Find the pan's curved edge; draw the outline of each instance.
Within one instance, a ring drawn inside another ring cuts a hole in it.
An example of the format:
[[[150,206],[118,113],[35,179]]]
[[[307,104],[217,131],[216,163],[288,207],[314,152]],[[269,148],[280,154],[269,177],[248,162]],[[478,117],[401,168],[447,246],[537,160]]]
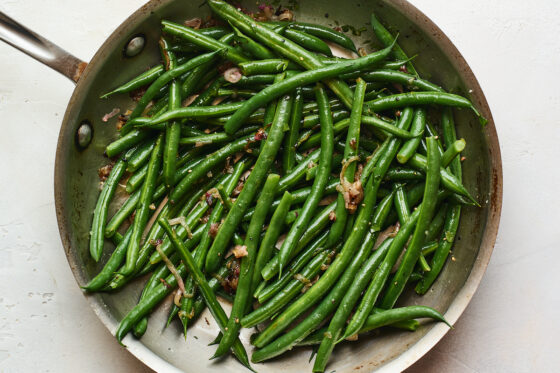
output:
[[[387,4],[400,10],[408,17],[414,20],[419,27],[438,40],[438,44],[450,58],[452,62],[463,75],[466,84],[472,91],[472,97],[476,98],[474,103],[488,120],[485,130],[485,134],[488,145],[492,172],[490,186],[489,214],[483,238],[475,264],[466,282],[445,314],[446,319],[454,324],[466,308],[480,283],[488,265],[497,236],[501,212],[503,180],[501,157],[497,133],[488,103],[478,82],[465,59],[439,27],[413,5],[404,0],[383,0]],[[56,153],[54,180],[54,192],[56,213],[60,235],[67,259],[77,282],[83,284],[85,280],[71,253],[70,225],[64,211],[65,200],[64,179],[67,175],[64,164],[61,159],[72,142],[73,137],[71,133],[73,125],[70,120],[69,115],[72,107],[79,104],[80,99],[88,89],[89,83],[98,71],[97,66],[116,45],[116,40],[124,33],[128,33],[139,20],[158,8],[174,0],[152,0],[144,5],[124,21],[101,46],[88,65],[76,87],[68,105],[60,130]],[[418,360],[439,342],[450,328],[442,324],[434,327],[418,342],[402,354],[380,367],[378,371],[387,372],[402,371]],[[148,366],[157,371],[179,372],[178,369],[152,352],[139,341],[128,336],[124,341],[131,353]],[[117,323],[93,297],[84,294],[88,302],[103,323],[114,334]]]
[[[97,66],[116,45],[118,40],[122,34],[128,34],[137,22],[148,15],[157,8],[174,0],[153,0],[146,3],[132,14],[116,28],[98,50],[83,72],[70,99],[61,125],[56,150],[54,177],[54,194],[56,215],[58,223],[59,231],[65,254],[74,276],[78,284],[82,284],[86,281],[72,254],[70,237],[71,225],[65,213],[65,196],[67,192],[64,187],[64,181],[67,176],[66,167],[62,160],[69,146],[73,146],[73,130],[74,124],[70,119],[71,108],[76,105],[80,105],[80,101],[85,95],[92,80],[98,71]],[[123,342],[129,352],[146,365],[156,371],[175,372],[179,373],[181,371],[154,353],[138,340],[128,335]],[[108,314],[102,305],[96,300],[95,296],[90,296],[84,292],[83,295],[97,316],[110,332],[114,336],[118,322]]]

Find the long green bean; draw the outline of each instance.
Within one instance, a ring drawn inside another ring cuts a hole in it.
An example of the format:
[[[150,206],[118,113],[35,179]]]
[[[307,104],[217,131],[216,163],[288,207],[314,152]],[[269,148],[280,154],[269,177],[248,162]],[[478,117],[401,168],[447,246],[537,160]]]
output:
[[[326,92],[319,84],[316,88],[316,97],[320,109],[319,114],[321,117],[321,147],[319,159],[319,167],[310,193],[304,204],[301,212],[287,234],[279,252],[279,268],[278,272],[281,277],[283,267],[285,266],[312,216],[324,192],[324,188],[329,177],[332,163],[333,141],[332,119]]]

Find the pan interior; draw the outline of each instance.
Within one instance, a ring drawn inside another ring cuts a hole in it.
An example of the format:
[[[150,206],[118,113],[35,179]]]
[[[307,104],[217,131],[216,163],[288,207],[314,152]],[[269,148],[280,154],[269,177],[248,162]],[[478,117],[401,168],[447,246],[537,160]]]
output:
[[[102,100],[99,96],[159,62],[157,43],[160,33],[160,19],[167,19],[179,22],[195,17],[207,17],[210,13],[208,7],[200,1],[154,1],[143,7],[121,26],[97,53],[74,93],[63,124],[57,157],[57,205],[62,237],[70,263],[80,285],[84,284],[102,268],[112,250],[112,245],[108,243],[102,260],[97,264],[89,257],[88,242],[92,215],[99,189],[98,169],[109,162],[103,154],[106,145],[117,137],[114,118],[104,123],[100,118],[117,107],[122,113],[134,106],[128,95],[115,95],[112,99]],[[376,47],[369,23],[372,10],[395,32],[400,32],[399,42],[409,55],[417,55],[414,62],[421,75],[444,87],[448,91],[471,97],[475,103],[483,103],[483,114],[489,117],[483,96],[477,84],[470,79],[470,70],[461,65],[461,58],[447,53],[438,46],[438,34],[425,24],[421,14],[412,12],[400,3],[378,1],[348,2],[332,1],[307,0],[298,3],[294,13],[297,20],[335,26],[352,25],[356,30],[365,29],[360,35],[352,35],[358,46],[370,51]],[[465,138],[468,144],[465,152],[464,177],[466,187],[482,203],[482,208],[465,207],[461,220],[460,229],[453,252],[454,260],[448,262],[439,279],[428,294],[420,298],[411,292],[406,294],[400,304],[421,304],[433,307],[442,312],[448,310],[464,285],[480,253],[481,244],[487,234],[486,224],[490,214],[491,196],[491,152],[487,132],[482,130],[476,118],[468,110],[455,110],[458,137]],[[163,329],[170,301],[166,301],[150,318],[150,326],[140,342],[160,358],[185,371],[220,371],[226,366],[230,372],[245,372],[244,368],[230,358],[222,362],[209,362],[215,348],[206,346],[217,333],[217,328],[209,315],[203,316],[189,332],[188,340],[185,342],[178,324],[174,323],[168,329]],[[412,347],[433,328],[434,324],[427,323],[414,333],[390,330],[339,345],[333,355],[328,369],[340,372],[366,370],[382,366]],[[99,294],[88,296],[96,311],[113,333],[118,322],[136,303],[145,279],[140,279],[115,294]],[[285,356],[257,366],[260,372],[298,372],[311,370],[308,360],[312,350],[304,348],[294,350]],[[80,123],[86,120],[92,123],[94,130],[93,141],[86,150],[79,150],[74,140],[74,134]],[[140,33],[146,37],[146,47],[137,57],[125,58],[122,52],[127,40]],[[255,7],[254,3],[246,2],[248,8]]]

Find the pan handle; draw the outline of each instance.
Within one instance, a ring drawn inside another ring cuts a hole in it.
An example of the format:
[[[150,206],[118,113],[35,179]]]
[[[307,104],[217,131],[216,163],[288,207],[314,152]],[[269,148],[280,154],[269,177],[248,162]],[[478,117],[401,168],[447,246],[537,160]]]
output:
[[[46,65],[62,74],[76,83],[80,77],[87,64],[46,39],[30,30],[2,12],[0,12],[0,39]]]

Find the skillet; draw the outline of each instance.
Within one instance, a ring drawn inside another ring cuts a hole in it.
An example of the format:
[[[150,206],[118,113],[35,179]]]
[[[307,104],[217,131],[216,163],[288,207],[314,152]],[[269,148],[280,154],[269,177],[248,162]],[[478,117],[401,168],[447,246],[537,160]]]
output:
[[[97,97],[159,61],[157,42],[160,32],[159,21],[164,18],[180,22],[186,19],[209,15],[209,10],[199,2],[172,0],[153,0],[142,7],[114,31],[88,65],[0,13],[0,37],[60,72],[77,83],[62,123],[57,149],[55,168],[55,205],[62,242],[70,265],[78,283],[83,286],[102,266],[89,259],[88,244],[91,216],[97,196],[97,169],[108,162],[103,153],[105,145],[117,136],[114,125],[101,122],[102,116],[116,107],[123,111],[132,106],[132,101],[125,95],[103,100]],[[501,207],[502,187],[501,159],[497,136],[491,114],[480,86],[463,58],[445,35],[429,19],[407,2],[398,0],[347,2],[342,8],[337,1],[305,0],[295,12],[296,19],[324,24],[351,24],[359,28],[367,23],[372,9],[400,33],[400,44],[412,55],[418,53],[415,63],[420,73],[452,92],[467,95],[490,122],[482,132],[477,120],[468,111],[456,111],[458,134],[468,142],[464,172],[466,187],[481,201],[482,209],[466,208],[461,222],[458,241],[454,249],[455,261],[448,264],[430,293],[420,299],[409,293],[404,297],[407,304],[422,303],[443,311],[450,322],[454,323],[466,307],[478,285],[488,263],[497,233]],[[208,362],[214,348],[206,346],[218,331],[214,324],[197,323],[185,344],[179,329],[160,330],[168,311],[163,306],[150,319],[151,328],[139,342],[129,336],[124,342],[138,358],[157,371],[179,369],[185,371],[246,371],[230,358],[218,363]],[[382,370],[399,371],[411,365],[439,341],[448,330],[443,324],[427,324],[414,333],[391,331],[353,343],[344,343],[335,351],[331,367],[338,372]],[[87,295],[87,299],[96,313],[113,334],[119,321],[137,301],[142,284],[138,281],[116,294]],[[255,366],[259,371],[308,371],[309,350],[293,351],[285,357]],[[373,38],[369,30],[354,38],[358,46]],[[133,39],[144,42],[144,48],[126,48]]]

